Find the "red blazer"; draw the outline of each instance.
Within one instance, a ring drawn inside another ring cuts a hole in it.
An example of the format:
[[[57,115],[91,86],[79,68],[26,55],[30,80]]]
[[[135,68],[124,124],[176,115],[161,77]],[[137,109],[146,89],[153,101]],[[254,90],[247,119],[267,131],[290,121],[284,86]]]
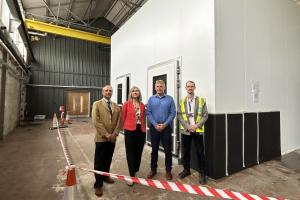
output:
[[[132,131],[136,130],[136,117],[134,109],[133,101],[131,100],[129,100],[124,103],[122,107],[122,117],[123,129],[130,130],[128,131]],[[141,102],[140,101],[141,126],[142,131],[144,132],[146,131],[145,120],[145,105]]]

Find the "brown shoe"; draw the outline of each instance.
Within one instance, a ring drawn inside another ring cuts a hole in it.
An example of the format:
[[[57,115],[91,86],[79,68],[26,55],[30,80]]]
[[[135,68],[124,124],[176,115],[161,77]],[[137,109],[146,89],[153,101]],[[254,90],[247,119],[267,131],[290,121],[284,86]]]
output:
[[[166,179],[170,181],[171,180],[173,179],[172,173],[170,172],[166,172]]]
[[[152,179],[156,174],[158,172],[154,171],[151,170],[147,176],[148,179]]]
[[[110,184],[114,184],[115,182],[112,178],[108,177],[106,177],[106,179],[105,177],[103,181],[106,183]]]
[[[95,189],[95,195],[99,197],[103,195],[103,192],[102,187],[98,187],[96,188]]]

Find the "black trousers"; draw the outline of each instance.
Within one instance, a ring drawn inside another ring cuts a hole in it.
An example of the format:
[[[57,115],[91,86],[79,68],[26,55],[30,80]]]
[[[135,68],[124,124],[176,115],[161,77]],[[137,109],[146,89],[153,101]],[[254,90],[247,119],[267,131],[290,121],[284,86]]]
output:
[[[95,150],[94,165],[94,169],[97,170],[105,172],[109,172],[113,154],[115,147],[115,143],[111,142],[96,142],[95,145]],[[95,173],[95,178],[96,180],[94,185],[95,189],[97,187],[102,187],[103,185],[103,181],[106,177]]]
[[[170,125],[169,125],[161,132],[157,132],[154,126],[152,125],[150,126],[151,142],[152,147],[151,158],[151,170],[156,172],[157,169],[158,153],[160,141],[161,139],[165,154],[165,168],[167,172],[171,172],[172,168],[172,153],[171,149],[172,145],[172,136],[171,138],[172,129]]]
[[[182,139],[183,157],[183,163],[184,169],[189,170],[190,170],[191,146],[191,142],[193,141],[196,148],[197,161],[198,165],[198,169],[200,173],[204,173],[205,167],[204,147],[204,142],[203,135],[195,134],[196,133],[191,133],[191,135],[188,135],[182,134]]]
[[[140,123],[139,125],[138,123],[135,131],[133,131],[125,130],[125,143],[127,162],[130,176],[134,176],[136,172],[138,172],[140,167],[141,159],[142,154],[145,142],[145,136],[146,136],[145,132],[142,132]]]

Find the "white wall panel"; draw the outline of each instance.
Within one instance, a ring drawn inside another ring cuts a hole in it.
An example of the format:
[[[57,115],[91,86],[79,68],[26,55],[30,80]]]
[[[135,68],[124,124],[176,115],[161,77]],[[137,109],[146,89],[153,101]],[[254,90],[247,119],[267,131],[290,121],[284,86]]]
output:
[[[213,1],[205,0],[190,0],[186,1],[174,0],[150,0],[119,30],[112,36],[112,51],[111,78],[112,84],[115,88],[115,78],[125,74],[131,73],[131,84],[141,87],[143,96],[146,97],[147,68],[161,62],[180,57],[182,62],[182,82],[184,83],[188,80],[195,80],[197,87],[197,93],[207,98],[210,113],[258,112],[263,111],[281,111],[281,132],[282,152],[284,153],[300,147],[300,138],[297,125],[300,97],[299,81],[300,63],[300,7],[290,0],[217,0]],[[253,98],[253,86],[258,89],[257,98]],[[185,92],[183,86],[181,93]]]
[[[216,112],[220,113],[227,112],[243,112],[272,111],[276,110],[281,112],[281,132],[282,152],[286,152],[300,147],[300,137],[297,131],[297,115],[300,111],[300,107],[298,103],[300,99],[300,94],[299,79],[296,74],[300,75],[300,61],[299,57],[300,49],[300,7],[290,0],[216,0],[216,107]],[[253,103],[252,89],[253,83],[259,84],[258,102]]]
[[[296,7],[292,4],[288,4],[285,8],[285,12],[283,14],[284,21],[286,22],[282,30],[286,30],[285,39],[285,54],[287,58],[285,61],[287,67],[286,68],[287,78],[284,79],[284,83],[287,87],[282,91],[278,91],[280,95],[284,96],[286,100],[283,111],[286,113],[286,117],[283,122],[285,134],[282,142],[284,147],[284,151],[290,151],[300,147],[299,121],[300,105],[299,107],[300,97],[300,81],[299,77],[300,71],[300,36],[300,6]]]
[[[214,111],[214,16],[213,12],[214,8],[213,1],[205,0],[190,0],[186,1],[174,0],[165,0],[163,3],[158,0],[151,0],[146,3],[124,26],[113,35],[112,40],[111,82],[115,89],[115,78],[124,74],[131,73],[131,85],[137,85],[141,88],[143,96],[146,97],[147,71],[148,67],[168,60],[180,57],[182,58],[182,76],[183,83],[188,80],[194,80],[197,85],[197,92],[208,99],[208,104],[210,111]]]

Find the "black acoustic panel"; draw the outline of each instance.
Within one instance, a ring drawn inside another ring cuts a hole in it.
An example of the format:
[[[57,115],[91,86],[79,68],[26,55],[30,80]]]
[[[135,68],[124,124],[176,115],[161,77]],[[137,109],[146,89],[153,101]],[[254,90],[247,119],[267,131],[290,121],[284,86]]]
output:
[[[209,114],[208,120],[207,121],[205,125],[205,144],[206,166],[206,171],[208,176],[214,179],[221,178],[226,176],[226,153],[225,128],[225,114]],[[196,167],[191,165],[194,169],[198,169]]]
[[[243,169],[242,141],[243,127],[242,122],[243,124],[242,116],[243,118],[242,114],[228,114],[227,116],[228,142],[228,173],[231,174],[239,171]]]
[[[280,131],[280,112],[261,112],[263,113],[259,113],[259,161],[262,162],[268,161],[279,156],[281,156],[281,152]]]
[[[250,167],[257,164],[257,118],[257,113],[244,113],[244,157],[245,167]]]

